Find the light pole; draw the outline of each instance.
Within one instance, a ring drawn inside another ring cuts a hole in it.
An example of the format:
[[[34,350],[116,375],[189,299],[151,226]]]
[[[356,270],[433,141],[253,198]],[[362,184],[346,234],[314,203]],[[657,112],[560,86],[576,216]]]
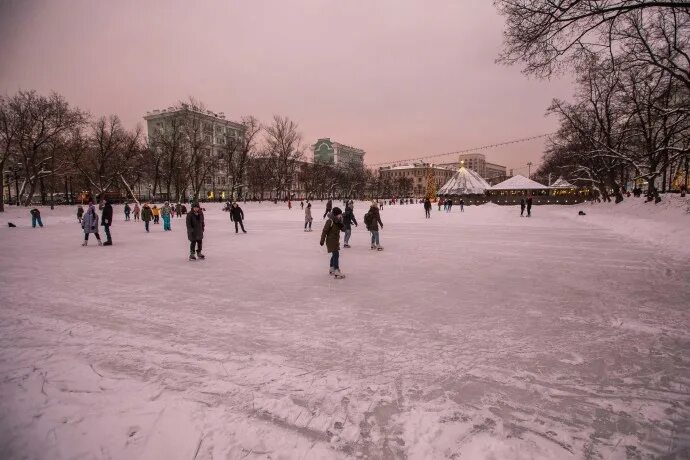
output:
[[[528,162],[527,164],[528,168],[528,178],[531,178],[531,167],[533,163],[532,162]]]

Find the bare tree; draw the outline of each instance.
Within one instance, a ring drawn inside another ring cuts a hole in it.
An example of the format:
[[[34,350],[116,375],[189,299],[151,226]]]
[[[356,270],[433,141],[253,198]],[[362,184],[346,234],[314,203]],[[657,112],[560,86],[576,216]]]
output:
[[[216,171],[218,165],[217,156],[212,149],[213,139],[213,124],[207,121],[205,115],[206,110],[203,103],[191,98],[187,102],[180,102],[181,110],[182,124],[181,128],[184,147],[187,157],[186,167],[190,185],[194,199],[198,200],[202,189],[210,174]]]
[[[274,186],[276,193],[276,198],[289,198],[291,193],[291,187],[297,171],[297,164],[303,155],[301,143],[302,138],[298,130],[298,125],[286,117],[276,115],[273,119],[273,123],[265,128],[267,152],[269,153],[274,170]]]
[[[17,153],[17,143],[20,135],[23,129],[22,123],[24,122],[24,118],[12,108],[10,99],[6,96],[0,96],[0,194],[2,194],[4,189],[5,168]],[[4,200],[0,200],[0,212],[4,212]]]

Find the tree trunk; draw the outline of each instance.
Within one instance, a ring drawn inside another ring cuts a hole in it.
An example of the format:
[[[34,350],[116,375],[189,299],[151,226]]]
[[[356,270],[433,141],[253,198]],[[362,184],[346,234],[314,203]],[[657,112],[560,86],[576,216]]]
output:
[[[4,171],[4,167],[5,161],[3,160],[0,164],[0,192],[3,196],[4,194],[4,178],[5,180]],[[4,212],[5,211],[4,206],[4,196],[0,201],[0,212]],[[11,199],[10,192],[11,190],[9,186],[9,180],[8,183],[8,206],[9,204],[9,200]]]

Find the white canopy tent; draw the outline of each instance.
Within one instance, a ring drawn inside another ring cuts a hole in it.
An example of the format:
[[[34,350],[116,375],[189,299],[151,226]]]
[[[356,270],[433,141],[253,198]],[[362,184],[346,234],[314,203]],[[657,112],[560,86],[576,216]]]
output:
[[[576,188],[575,186],[571,184],[561,176],[552,184],[551,184],[550,188],[557,188],[555,189],[564,188]]]
[[[437,193],[440,196],[478,195],[484,194],[486,190],[490,188],[490,185],[476,172],[463,166],[459,168],[459,169]]]
[[[490,190],[495,190],[499,191],[504,190],[548,190],[549,187],[543,185],[537,182],[525,177],[521,175],[516,175],[502,182],[491,187]]]

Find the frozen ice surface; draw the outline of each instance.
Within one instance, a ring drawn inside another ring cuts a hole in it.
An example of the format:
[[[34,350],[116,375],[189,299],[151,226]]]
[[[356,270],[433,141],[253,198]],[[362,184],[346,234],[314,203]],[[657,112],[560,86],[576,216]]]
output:
[[[244,205],[248,233],[236,235],[220,204],[206,204],[205,261],[187,262],[188,245],[182,219],[174,219],[171,233],[154,224],[148,235],[140,222],[123,222],[122,207],[116,205],[112,247],[80,246],[82,236],[73,209],[43,209],[44,229],[31,229],[28,210],[12,208],[0,218],[0,449],[3,458],[54,459],[90,458],[163,459],[485,458],[490,459],[690,457],[690,259],[688,202],[675,198],[656,206],[631,199],[620,205],[535,206],[533,218],[520,218],[518,208],[487,205],[424,217],[423,205],[387,206],[382,210],[384,252],[371,251],[363,225],[353,230],[352,247],[341,252],[344,281],[328,277],[328,257],[318,243],[324,202],[314,201],[314,233],[303,233],[303,211],[269,203]],[[361,221],[368,205],[358,202],[354,214]]]

